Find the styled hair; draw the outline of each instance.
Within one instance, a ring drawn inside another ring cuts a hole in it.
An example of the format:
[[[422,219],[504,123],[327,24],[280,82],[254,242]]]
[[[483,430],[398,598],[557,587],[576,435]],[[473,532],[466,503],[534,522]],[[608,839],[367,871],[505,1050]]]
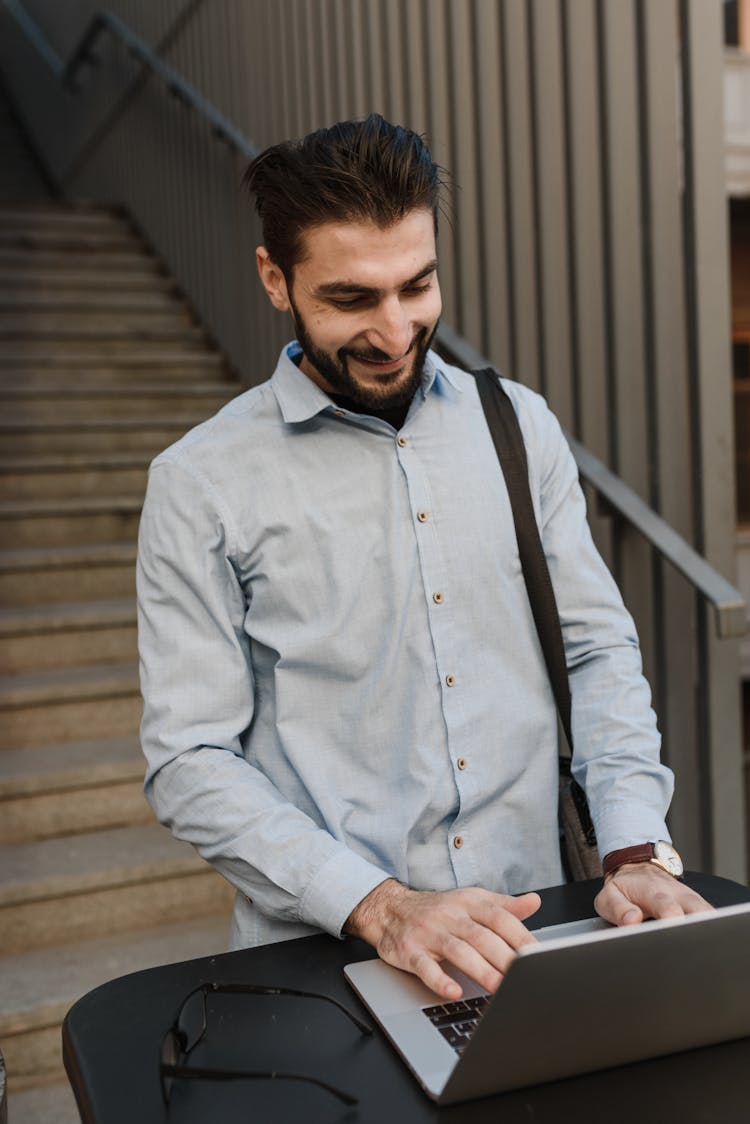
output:
[[[363,121],[345,121],[313,132],[298,140],[286,141],[267,148],[249,164],[243,180],[255,198],[255,206],[261,220],[265,250],[290,281],[292,268],[304,257],[303,237],[306,231],[332,221],[370,221],[385,229],[416,209],[432,211],[436,229],[443,170],[435,163],[423,138],[411,130],[388,123],[379,114],[371,114]]]

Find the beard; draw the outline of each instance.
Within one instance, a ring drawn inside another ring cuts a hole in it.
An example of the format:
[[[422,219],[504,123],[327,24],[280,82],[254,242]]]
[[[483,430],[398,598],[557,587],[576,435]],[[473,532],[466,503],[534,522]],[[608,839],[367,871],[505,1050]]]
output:
[[[375,385],[364,384],[349,370],[349,358],[385,362],[392,358],[377,348],[360,350],[343,347],[333,354],[316,346],[295,304],[290,297],[290,302],[296,337],[306,358],[335,394],[348,398],[365,409],[381,410],[399,407],[410,403],[421,384],[425,359],[438,326],[436,322],[431,328],[426,326],[416,332],[404,359],[412,365],[405,380],[403,368],[389,375],[381,375]]]

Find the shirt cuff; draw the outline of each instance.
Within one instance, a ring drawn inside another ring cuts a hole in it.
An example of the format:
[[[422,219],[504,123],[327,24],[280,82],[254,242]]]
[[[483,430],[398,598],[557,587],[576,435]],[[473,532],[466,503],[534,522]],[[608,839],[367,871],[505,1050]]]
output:
[[[631,809],[621,818],[615,815],[606,816],[596,824],[597,843],[601,859],[613,851],[643,843],[663,840],[671,843],[672,839],[664,819],[657,815],[634,816]]]
[[[343,927],[354,908],[377,886],[393,876],[375,866],[351,851],[345,850],[334,855],[322,866],[302,897],[300,904],[300,916],[303,921],[321,928],[337,937],[341,937]]]

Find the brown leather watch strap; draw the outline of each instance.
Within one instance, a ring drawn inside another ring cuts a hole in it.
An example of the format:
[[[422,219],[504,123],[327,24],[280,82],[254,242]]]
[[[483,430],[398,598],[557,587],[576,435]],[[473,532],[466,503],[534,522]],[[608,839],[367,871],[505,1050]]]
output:
[[[655,847],[653,842],[648,842],[612,851],[605,856],[602,863],[602,869],[604,877],[612,873],[625,864],[630,863],[649,862],[654,856]]]

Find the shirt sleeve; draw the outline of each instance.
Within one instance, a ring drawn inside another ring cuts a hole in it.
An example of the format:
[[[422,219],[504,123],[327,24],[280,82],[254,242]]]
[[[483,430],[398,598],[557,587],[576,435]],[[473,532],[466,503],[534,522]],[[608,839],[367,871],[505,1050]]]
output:
[[[247,635],[244,630],[245,598],[231,562],[231,521],[209,483],[186,467],[162,457],[152,467],[140,526],[137,577],[141,687],[144,701],[141,740],[147,763],[145,792],[159,819],[178,837],[188,841],[264,914],[282,921],[303,922],[338,936],[350,912],[375,886],[390,876],[339,842],[286,799],[267,777],[245,759],[242,746],[254,716],[254,680]]]
[[[601,857],[610,851],[641,842],[670,838],[665,820],[673,790],[673,774],[660,760],[660,739],[648,684],[643,675],[640,650],[634,622],[624,606],[619,590],[593,543],[576,464],[556,418],[536,395],[529,416],[520,412],[529,456],[530,478],[545,551],[561,621],[572,698],[573,774],[587,794]]]

